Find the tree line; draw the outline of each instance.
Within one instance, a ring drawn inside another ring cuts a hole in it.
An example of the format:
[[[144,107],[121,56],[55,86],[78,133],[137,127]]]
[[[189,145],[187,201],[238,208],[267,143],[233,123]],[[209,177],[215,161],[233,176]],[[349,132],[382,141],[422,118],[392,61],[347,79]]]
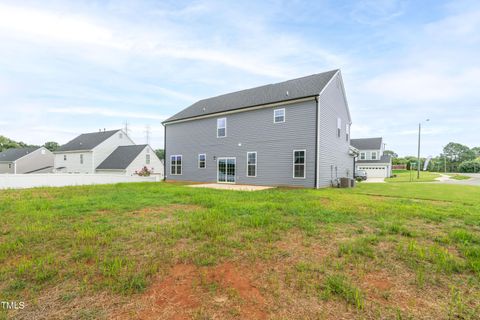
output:
[[[480,147],[469,148],[468,146],[458,143],[450,142],[443,148],[443,152],[430,160],[427,169],[428,171],[443,172],[480,173]],[[399,157],[394,151],[386,150],[385,153],[391,155],[393,159],[392,162],[393,165],[406,165],[407,169],[416,169],[417,157],[413,156]],[[421,158],[420,160],[421,170],[427,158]]]

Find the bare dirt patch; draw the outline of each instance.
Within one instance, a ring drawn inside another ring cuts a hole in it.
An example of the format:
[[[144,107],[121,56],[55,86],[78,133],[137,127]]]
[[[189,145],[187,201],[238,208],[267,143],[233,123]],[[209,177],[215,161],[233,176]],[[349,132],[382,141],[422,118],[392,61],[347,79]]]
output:
[[[178,264],[171,268],[167,276],[159,276],[145,293],[134,298],[132,303],[125,306],[120,313],[113,315],[114,319],[165,319],[178,320],[195,318],[197,316],[207,316],[216,319],[267,319],[266,304],[265,299],[260,291],[252,282],[252,270],[246,267],[242,267],[231,262],[227,262],[213,267],[200,267],[190,264]]]
[[[202,207],[197,205],[177,204],[173,204],[169,205],[161,206],[150,207],[146,207],[138,210],[132,211],[132,214],[137,215],[148,215],[161,213],[166,214],[171,214],[178,211],[184,211],[186,212],[198,210],[202,208]]]

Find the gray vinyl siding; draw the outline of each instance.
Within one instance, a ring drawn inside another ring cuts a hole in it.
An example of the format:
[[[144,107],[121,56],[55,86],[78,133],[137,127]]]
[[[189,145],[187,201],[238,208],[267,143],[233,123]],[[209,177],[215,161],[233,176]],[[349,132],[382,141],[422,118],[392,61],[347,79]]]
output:
[[[53,171],[54,155],[47,149],[42,147],[36,150],[21,158],[16,160],[16,173],[21,174],[29,172],[51,166]]]
[[[0,162],[0,174],[9,173],[9,174],[13,174],[14,172],[14,162]],[[11,166],[9,169],[9,165]]]
[[[165,175],[168,180],[178,180],[208,182],[217,182],[217,162],[219,157],[236,157],[236,184],[266,185],[286,185],[308,187],[315,187],[315,146],[316,104],[314,99],[293,104],[260,109],[230,114],[223,116],[211,117],[166,125],[166,170]],[[306,150],[306,179],[293,178],[293,150]],[[257,177],[247,177],[246,166],[247,152],[257,152]],[[182,175],[170,175],[170,155],[182,155]],[[223,138],[217,138],[217,118],[227,118],[227,136]],[[285,108],[285,123],[273,123],[273,109]],[[198,169],[198,154],[206,154],[206,168]]]
[[[343,93],[343,85],[341,82],[341,78],[338,73],[335,77],[325,89],[320,96],[319,103],[319,181],[319,187],[326,187],[331,185],[332,178],[341,177],[352,177],[353,173],[353,158],[349,154],[349,141],[346,140],[345,124],[350,122],[348,114],[348,108]],[[342,122],[340,139],[337,135],[337,118],[340,117]],[[337,169],[337,177],[335,173],[335,166]]]

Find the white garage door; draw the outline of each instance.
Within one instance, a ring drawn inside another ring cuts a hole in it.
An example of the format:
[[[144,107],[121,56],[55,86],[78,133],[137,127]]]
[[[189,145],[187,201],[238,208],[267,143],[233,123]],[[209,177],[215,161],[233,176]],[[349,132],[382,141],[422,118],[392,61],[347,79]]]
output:
[[[383,178],[387,177],[387,170],[386,166],[359,166],[358,168],[359,170],[363,170],[367,172],[367,178]]]

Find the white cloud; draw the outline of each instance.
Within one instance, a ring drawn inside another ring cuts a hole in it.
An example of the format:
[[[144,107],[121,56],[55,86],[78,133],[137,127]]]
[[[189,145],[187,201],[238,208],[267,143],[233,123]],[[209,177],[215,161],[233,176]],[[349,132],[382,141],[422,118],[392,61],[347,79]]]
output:
[[[168,116],[154,114],[152,113],[135,112],[125,111],[121,111],[110,109],[105,108],[87,107],[65,107],[61,108],[50,108],[45,111],[52,113],[64,114],[73,115],[88,115],[119,118],[124,118],[145,119],[162,121],[168,118]]]

